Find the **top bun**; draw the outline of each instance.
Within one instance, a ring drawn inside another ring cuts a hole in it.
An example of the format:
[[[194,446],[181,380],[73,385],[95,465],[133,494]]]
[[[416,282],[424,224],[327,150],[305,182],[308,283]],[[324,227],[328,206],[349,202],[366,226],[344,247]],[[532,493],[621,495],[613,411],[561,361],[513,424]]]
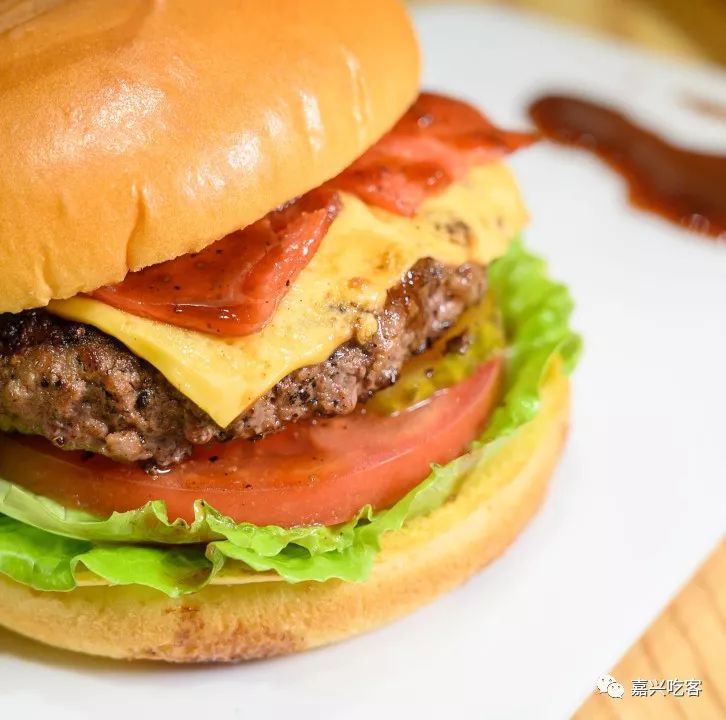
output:
[[[397,0],[213,0],[74,0],[29,0],[0,10],[0,312],[16,312],[121,280],[126,273],[203,247],[340,172],[393,125],[416,96],[419,77],[417,42],[405,11]]]

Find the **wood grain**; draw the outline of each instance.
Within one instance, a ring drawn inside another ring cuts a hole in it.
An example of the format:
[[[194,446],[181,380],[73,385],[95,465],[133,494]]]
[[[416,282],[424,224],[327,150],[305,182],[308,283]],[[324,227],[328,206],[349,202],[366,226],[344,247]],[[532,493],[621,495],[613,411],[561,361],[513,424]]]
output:
[[[687,58],[726,64],[726,0],[467,0],[462,1],[468,4],[497,4],[535,12],[637,44],[655,51]],[[433,5],[452,4],[455,0],[411,0],[412,5],[423,4]]]
[[[574,715],[575,720],[718,720],[726,718],[726,541],[723,541],[678,595],[609,673],[626,688],[624,697],[619,699],[595,692]],[[658,680],[676,678],[683,680],[693,678],[703,680],[701,695],[697,697],[677,697],[659,694],[648,697],[633,697],[631,691],[633,679]]]

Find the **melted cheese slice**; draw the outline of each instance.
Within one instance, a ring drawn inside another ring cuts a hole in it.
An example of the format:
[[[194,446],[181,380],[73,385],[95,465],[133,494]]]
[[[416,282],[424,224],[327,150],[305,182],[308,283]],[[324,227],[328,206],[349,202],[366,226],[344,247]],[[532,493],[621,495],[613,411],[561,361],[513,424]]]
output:
[[[452,266],[472,261],[485,265],[505,252],[508,241],[522,228],[527,215],[513,177],[502,163],[493,163],[475,168],[461,181],[423,203],[415,217],[405,218],[365,204],[353,195],[343,194],[343,206],[314,256],[288,292],[269,324],[258,333],[238,338],[221,338],[141,318],[92,299],[80,297],[50,303],[48,310],[64,318],[93,325],[119,341],[159,370],[177,389],[211,416],[223,428],[286,375],[300,367],[324,361],[339,345],[356,335],[362,342],[377,330],[373,314],[384,306],[388,290],[399,283],[404,273],[418,260],[429,256]]]

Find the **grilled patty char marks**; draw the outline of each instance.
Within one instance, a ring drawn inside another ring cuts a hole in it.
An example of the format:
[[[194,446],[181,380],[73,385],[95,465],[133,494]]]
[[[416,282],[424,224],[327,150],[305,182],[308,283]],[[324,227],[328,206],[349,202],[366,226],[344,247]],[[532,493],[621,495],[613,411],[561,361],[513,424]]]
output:
[[[429,258],[418,261],[397,287],[389,291],[385,307],[377,316],[378,331],[364,343],[352,340],[339,347],[325,362],[297,370],[287,376],[224,429],[172,386],[155,368],[132,353],[117,341],[91,326],[60,319],[41,309],[0,316],[0,430],[43,435],[60,447],[100,453],[119,461],[142,461],[163,468],[189,457],[194,445],[234,438],[257,438],[283,428],[286,423],[307,417],[347,414],[377,390],[394,383],[406,359],[422,351],[458,318],[462,311],[482,297],[485,286],[485,270],[471,263],[454,269]]]

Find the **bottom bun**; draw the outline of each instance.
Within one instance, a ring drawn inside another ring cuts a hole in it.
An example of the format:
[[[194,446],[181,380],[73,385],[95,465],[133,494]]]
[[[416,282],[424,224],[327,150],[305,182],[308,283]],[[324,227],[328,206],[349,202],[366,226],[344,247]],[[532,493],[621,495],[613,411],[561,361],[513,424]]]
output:
[[[362,584],[339,581],[294,583],[270,582],[232,586],[212,585],[195,594],[175,599],[141,586],[84,587],[65,593],[36,591],[0,575],[0,625],[50,645],[86,653],[124,659],[149,659],[179,662],[233,661],[279,655],[331,643],[382,625],[421,606],[438,595],[458,585],[501,553],[513,540],[541,504],[549,478],[563,447],[569,416],[569,386],[566,377],[555,369],[542,387],[542,404],[536,418],[516,432],[476,476],[467,477],[454,499],[428,515],[416,519],[382,538],[382,548],[369,579]]]

